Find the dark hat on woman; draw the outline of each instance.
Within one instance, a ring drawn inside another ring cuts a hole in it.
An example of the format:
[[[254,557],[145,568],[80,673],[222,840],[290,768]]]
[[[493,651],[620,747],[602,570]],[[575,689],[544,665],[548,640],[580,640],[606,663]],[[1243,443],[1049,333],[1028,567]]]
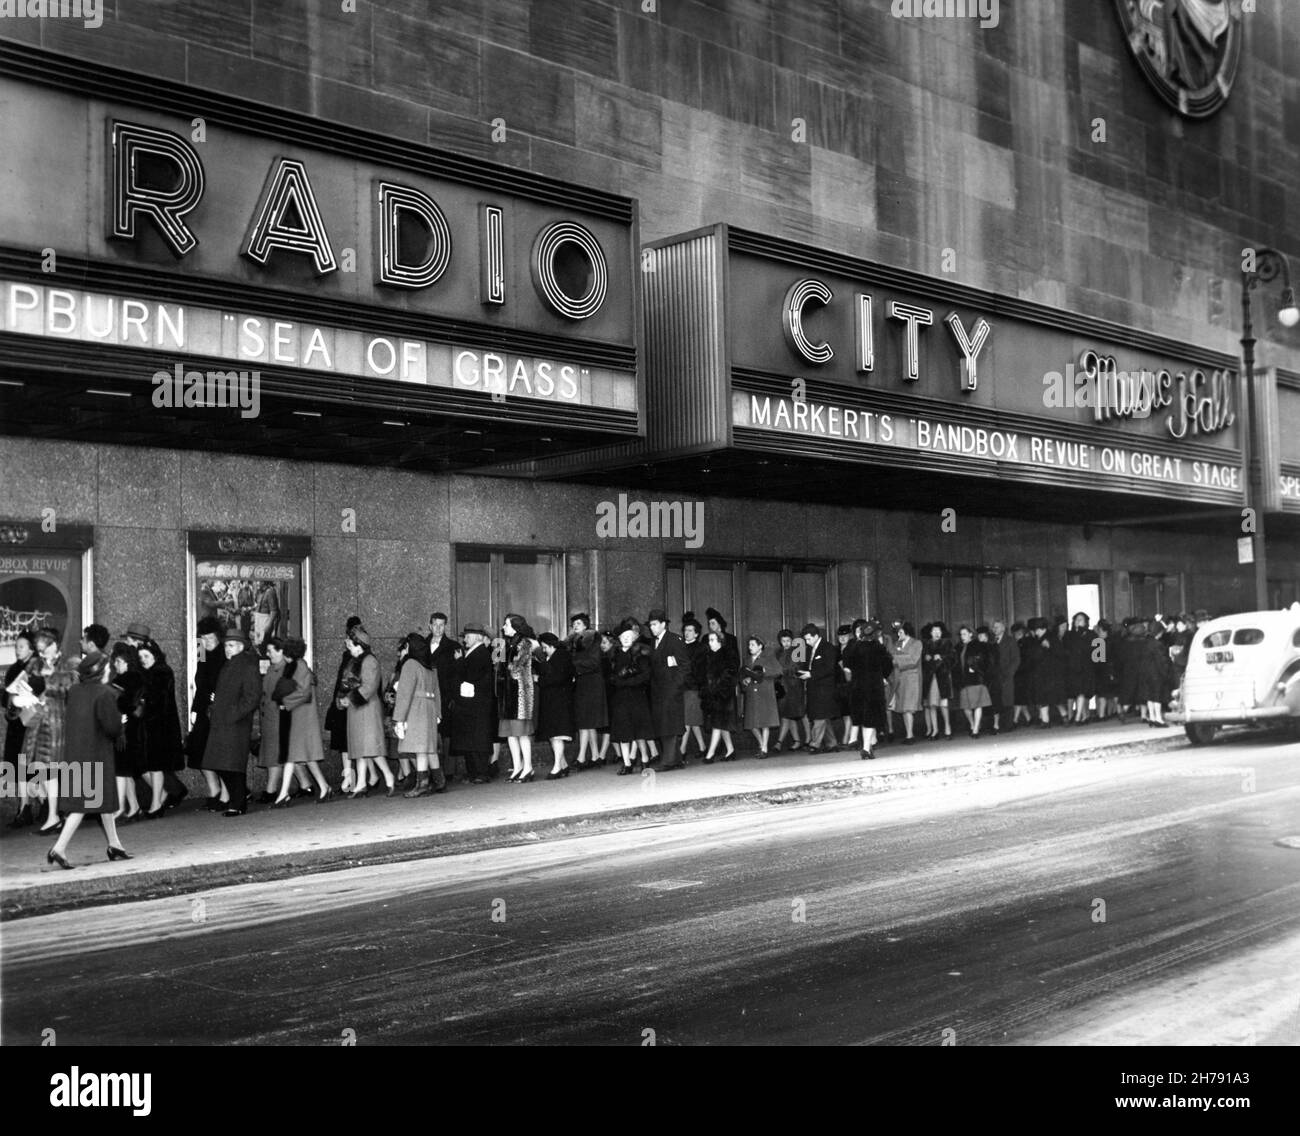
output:
[[[1048,630],[1052,626],[1046,618],[1037,616],[1031,618],[1028,622],[1027,626],[1029,631],[1044,630]]]
[[[307,647],[305,640],[295,637],[285,637],[282,642],[282,649],[285,654],[291,658],[296,659],[304,658]]]
[[[539,643],[553,647],[558,648],[560,644],[558,637],[551,632],[543,632],[538,637]]]
[[[362,621],[359,616],[353,615],[348,618],[345,625],[345,632],[351,632],[353,628],[361,625]]]
[[[221,636],[223,629],[219,620],[213,616],[205,616],[200,619],[197,624],[197,635],[200,637],[210,634]]]
[[[723,617],[722,613],[713,607],[706,608],[706,620],[715,620],[724,631],[727,626],[727,620]]]
[[[689,611],[683,614],[682,624],[683,630],[688,626],[693,627],[698,635],[702,634],[703,628],[700,622],[695,616],[693,612]]]
[[[854,630],[854,625],[850,624],[842,624],[837,627],[836,632],[837,637],[842,636],[849,636],[853,634]]]
[[[246,648],[251,646],[249,636],[236,626],[226,630],[224,637],[224,641],[234,641],[242,643]],[[148,647],[149,643],[144,645]]]
[[[405,647],[408,656],[413,658],[426,668],[430,668],[432,663],[428,640],[418,632],[413,631],[401,640],[399,647]]]
[[[124,641],[119,641],[113,645],[110,655],[110,660],[115,660],[120,657],[126,659],[131,666],[138,666],[138,651],[133,645]]]
[[[640,626],[638,622],[633,618],[629,616],[619,622],[614,631],[616,637],[620,636],[626,631],[633,631],[639,634]]]
[[[592,627],[592,622],[587,612],[576,612],[571,615],[569,620],[570,624],[576,621],[581,621],[588,630]]]

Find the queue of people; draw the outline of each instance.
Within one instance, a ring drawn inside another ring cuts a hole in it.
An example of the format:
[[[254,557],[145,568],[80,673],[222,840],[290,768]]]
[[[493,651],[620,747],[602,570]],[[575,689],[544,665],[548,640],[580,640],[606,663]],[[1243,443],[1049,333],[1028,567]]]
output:
[[[1075,725],[1131,715],[1157,729],[1178,685],[1201,613],[1091,624],[1085,613],[950,630],[942,623],[854,621],[839,626],[832,641],[816,623],[778,632],[773,643],[751,633],[741,646],[721,612],[709,607],[703,623],[688,611],[677,634],[663,608],[598,632],[585,612],[572,615],[566,638],[535,632],[523,615],[508,614],[495,635],[472,621],[453,639],[445,613],[433,612],[426,633],[413,631],[400,640],[396,668],[386,677],[360,617],[351,616],[321,729],[321,687],[301,638],[269,636],[264,670],[246,632],[205,615],[196,626],[200,650],[188,733],[181,729],[174,672],[147,625],[133,623],[110,651],[108,629],[96,623],[84,628],[79,659],[64,658],[55,629],[21,633],[4,681],[5,759],[15,763],[21,753],[32,771],[14,826],[55,840],[47,859],[68,868],[67,845],[87,814],[103,824],[109,859],[130,858],[118,839],[118,825],[162,818],[188,794],[177,774],[188,766],[204,778],[208,809],[227,817],[245,816],[251,801],[282,809],[304,796],[321,803],[383,793],[415,798],[444,793],[449,783],[534,782],[538,763],[549,762],[546,781],[610,764],[627,776],[656,763],[662,773],[682,769],[692,756],[707,764],[737,760],[736,734],[749,733],[761,760],[784,749],[822,754],[853,746],[869,761],[881,743],[954,738],[954,721],[973,737],[1029,726]],[[57,773],[68,761],[98,770],[104,791],[92,795]],[[255,800],[247,789],[250,759],[266,771],[266,788]],[[332,787],[323,769],[327,748],[342,759],[342,784]]]

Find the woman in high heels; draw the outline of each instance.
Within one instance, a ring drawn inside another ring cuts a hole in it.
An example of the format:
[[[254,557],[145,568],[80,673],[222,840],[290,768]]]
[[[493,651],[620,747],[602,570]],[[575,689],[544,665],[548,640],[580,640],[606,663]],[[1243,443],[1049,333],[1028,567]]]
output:
[[[285,807],[288,802],[296,768],[305,764],[315,781],[319,792],[317,803],[324,803],[334,798],[334,791],[330,788],[321,768],[324,752],[315,699],[316,678],[305,661],[306,642],[299,638],[272,639],[283,653],[285,664],[279,689],[272,693],[280,708],[279,732],[282,738],[287,735],[287,745],[279,795],[272,806]]]
[[[383,729],[382,676],[379,664],[371,650],[369,637],[363,626],[358,625],[351,631],[347,645],[352,658],[344,677],[344,685],[348,690],[347,727],[349,752],[356,762],[354,789],[350,796],[355,799],[368,795],[374,765],[378,766],[386,784],[389,797],[397,794],[395,779],[386,757],[386,740]]]
[[[707,651],[704,684],[700,692],[705,728],[711,731],[709,746],[703,760],[705,764],[713,764],[719,743],[725,741],[725,753],[722,758],[723,762],[733,760],[735,751],[730,732],[738,728],[735,710],[735,693],[740,663],[725,649],[725,640],[722,631],[711,630],[706,637]]]
[[[536,738],[538,742],[550,741],[554,766],[547,776],[547,780],[555,780],[568,775],[569,768],[565,755],[565,747],[574,735],[574,704],[575,700],[574,665],[570,652],[561,645],[557,636],[547,631],[539,636],[541,657],[537,662],[538,673]]]
[[[153,798],[144,819],[158,819],[164,815],[165,803],[164,781],[166,772],[184,769],[183,743],[176,699],[174,674],[158,644],[150,638],[137,649],[143,676],[145,775]]]
[[[118,708],[119,690],[102,682],[109,660],[101,652],[82,660],[77,669],[77,682],[67,691],[64,724],[65,764],[61,773],[60,798],[70,812],[55,844],[47,853],[47,862],[69,870],[73,865],[65,858],[69,844],[86,814],[99,816],[106,838],[108,860],[125,860],[131,858],[121,846],[116,831],[115,815],[119,807],[116,782],[115,739],[123,733],[123,717]]]
[[[120,642],[114,645],[110,658],[111,684],[118,693],[118,708],[124,719],[124,727],[116,742],[115,762],[117,787],[121,808],[115,819],[120,825],[138,819],[144,814],[136,793],[136,777],[145,773],[143,682],[136,648],[129,643]]]
[[[533,653],[537,645],[536,635],[521,615],[510,613],[503,619],[504,656],[500,664],[500,681],[502,693],[498,733],[508,742],[512,764],[512,773],[508,780],[521,783],[533,781],[532,740],[536,692],[533,668]]]
[[[35,709],[39,716],[29,723],[28,737],[35,740],[28,742],[28,759],[39,777],[47,803],[47,815],[44,825],[34,831],[34,835],[50,835],[59,831],[63,823],[59,818],[59,769],[65,758],[66,697],[77,681],[76,672],[59,648],[59,632],[46,628],[36,632],[37,656],[27,671],[30,688],[38,701]]]
[[[618,776],[630,775],[637,771],[637,741],[646,738],[652,730],[648,693],[652,667],[651,660],[638,642],[639,626],[630,618],[625,618],[616,629],[618,646],[612,653],[610,667],[612,690],[610,705],[610,739],[617,746],[621,762]]]

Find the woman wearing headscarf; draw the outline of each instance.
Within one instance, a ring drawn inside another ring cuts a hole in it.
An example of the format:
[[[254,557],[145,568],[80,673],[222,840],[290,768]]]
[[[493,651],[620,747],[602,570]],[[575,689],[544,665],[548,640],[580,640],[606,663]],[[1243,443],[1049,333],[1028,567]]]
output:
[[[610,740],[618,746],[622,762],[619,777],[633,773],[636,756],[636,743],[647,738],[652,728],[648,694],[652,663],[638,643],[639,627],[635,620],[626,617],[617,627],[617,646],[611,654],[610,663],[612,694],[610,705]]]
[[[19,704],[23,700],[8,690],[10,686],[18,683],[36,657],[34,635],[27,631],[19,631],[14,642],[16,658],[6,669],[0,694],[0,705],[4,707],[5,731],[3,758],[8,769],[17,769],[19,765],[19,754],[23,753],[27,727],[24,717],[32,718],[31,711]],[[19,781],[18,788],[23,794],[21,808],[8,826],[15,829],[30,826],[34,821],[34,808],[26,794],[28,789],[27,782],[25,778]]]
[[[744,727],[750,731],[759,745],[759,759],[769,756],[769,740],[771,728],[779,727],[780,719],[777,703],[776,684],[782,674],[781,666],[775,655],[758,635],[750,635],[746,642],[748,657],[746,663],[741,669],[741,683],[744,696]]]
[[[983,709],[991,707],[992,702],[987,685],[987,676],[991,668],[991,659],[986,645],[977,641],[970,625],[963,624],[959,629],[959,643],[956,649],[956,661],[955,674],[959,704],[967,721],[969,736],[980,737]]]
[[[850,623],[837,626],[836,639],[838,651],[834,675],[834,694],[837,713],[841,720],[843,745],[848,746],[856,743],[859,731],[852,721],[850,710],[850,691],[851,681],[843,657],[843,652],[854,638],[853,627]]]
[[[679,750],[681,760],[685,761],[689,739],[694,736],[699,751],[702,755],[706,751],[703,736],[703,713],[701,703],[701,691],[704,680],[705,659],[707,648],[701,637],[702,627],[692,612],[685,612],[682,623],[682,639],[686,659],[685,672],[683,676],[683,711],[684,729]]]
[[[340,754],[342,766],[341,793],[349,794],[354,786],[353,764],[348,748],[348,732],[347,723],[348,691],[344,685],[344,677],[354,659],[347,642],[355,628],[361,625],[361,619],[355,615],[348,618],[345,625],[345,646],[338,666],[336,678],[325,720],[325,730],[329,737],[329,748]]]
[[[725,742],[726,751],[722,758],[724,762],[735,760],[735,749],[730,733],[738,728],[735,693],[739,667],[728,650],[723,632],[711,629],[706,637],[705,675],[701,691],[701,698],[705,727],[711,731],[708,750],[703,760],[705,764],[713,763],[719,742]]]
[[[532,735],[534,727],[536,687],[533,665],[533,653],[537,646],[535,633],[521,615],[510,613],[505,616],[501,628],[504,641],[504,654],[499,666],[499,685],[502,692],[498,733],[508,742],[513,772],[507,780],[518,783],[534,781],[532,758]]]
[[[806,742],[800,739],[799,726],[805,715],[805,699],[803,682],[798,673],[801,663],[801,654],[795,650],[796,637],[791,629],[780,629],[778,636],[779,646],[775,656],[782,669],[781,686],[777,699],[780,722],[779,734],[774,747],[776,751],[781,751],[787,732],[793,737],[792,750],[799,750]]]
[[[596,764],[599,749],[598,732],[608,727],[608,713],[605,682],[599,636],[591,629],[589,616],[583,611],[571,616],[567,645],[574,673],[573,705],[574,725],[579,741],[577,768],[581,770],[588,767],[587,753],[590,748],[592,766]]]
[[[1094,633],[1089,630],[1090,618],[1085,612],[1076,612],[1073,618],[1073,625],[1065,634],[1062,640],[1066,687],[1066,694],[1070,704],[1070,721],[1076,725],[1083,724],[1089,720],[1089,701],[1096,695],[1093,649]]]
[[[954,648],[946,627],[942,622],[934,622],[923,629],[922,660],[922,679],[925,701],[926,738],[939,738],[938,721],[941,713],[943,722],[943,736],[947,741],[952,739],[950,712],[950,703],[954,697],[954,680],[955,658]],[[923,636],[928,629],[928,637]]]
[[[536,739],[540,743],[549,740],[553,757],[553,770],[547,774],[546,780],[554,780],[567,776],[569,769],[565,756],[565,744],[572,739],[574,732],[574,666],[572,657],[553,633],[546,632],[539,635],[539,657],[535,660],[538,678],[537,697]]]
[[[922,645],[915,636],[915,630],[911,622],[903,621],[895,624],[895,644],[891,653],[894,670],[892,677],[893,689],[893,712],[902,715],[906,735],[902,744],[909,745],[914,744],[914,716],[922,711],[921,688]]]
[[[145,774],[145,738],[143,690],[144,682],[135,647],[125,642],[118,642],[113,647],[110,658],[110,679],[113,687],[118,693],[118,709],[125,719],[124,729],[115,742],[115,764],[118,794],[122,810],[115,819],[120,824],[139,819],[143,812],[137,797],[135,779]]]
[[[64,730],[66,769],[63,802],[69,813],[56,842],[47,854],[47,862],[68,870],[74,866],[66,858],[67,847],[86,814],[95,815],[101,820],[107,843],[107,858],[111,861],[132,859],[119,842],[114,818],[119,808],[116,782],[115,741],[124,728],[117,704],[119,691],[103,681],[109,658],[97,652],[82,659],[77,671],[79,681],[66,692]]]
[[[295,775],[302,776],[301,766],[305,766],[315,781],[318,790],[317,803],[325,803],[335,797],[321,769],[324,752],[315,698],[316,678],[305,661],[306,643],[300,638],[275,636],[271,641],[283,659],[281,676],[272,690],[272,701],[279,711],[277,748],[283,763],[278,795],[272,803],[272,807],[288,807],[297,793],[289,794]]]
[[[851,635],[842,652],[841,661],[848,677],[850,718],[852,726],[861,732],[861,759],[873,759],[879,733],[887,727],[887,681],[895,666],[888,651],[879,640],[879,626],[874,622],[858,618],[850,627]]]
[[[189,767],[201,771],[208,793],[206,808],[210,811],[220,811],[226,800],[224,786],[215,772],[203,768],[202,761],[210,729],[209,713],[215,692],[217,678],[226,660],[221,644],[223,629],[220,619],[208,614],[199,620],[196,629],[198,640],[198,658],[195,677],[195,688],[190,717],[190,730],[184,744],[184,750]]]
[[[146,811],[144,819],[159,819],[165,815],[164,774],[184,767],[183,742],[176,699],[175,677],[163,651],[154,640],[148,639],[137,650],[143,677],[145,764],[145,777],[152,794],[151,807]]]
[[[343,683],[347,693],[347,751],[356,763],[354,786],[350,799],[359,799],[369,795],[370,788],[378,782],[374,766],[382,773],[389,797],[397,795],[395,778],[386,756],[386,741],[383,730],[382,675],[380,665],[371,650],[370,638],[364,627],[359,624],[351,630],[348,645],[351,660],[345,672]]]
[[[44,826],[34,831],[33,835],[49,835],[59,830],[63,823],[59,816],[59,765],[64,761],[66,708],[67,696],[77,680],[76,672],[59,647],[59,632],[47,628],[36,631],[35,642],[37,655],[27,671],[29,686],[37,701],[33,709],[38,716],[28,722],[28,737],[35,731],[35,742],[28,742],[28,757],[41,779],[47,801],[47,814]]]
[[[398,666],[392,717],[399,757],[415,764],[415,784],[403,795],[412,799],[445,792],[446,780],[439,758],[439,727],[443,714],[439,677],[433,669],[428,640],[416,632],[410,632],[399,645]]]

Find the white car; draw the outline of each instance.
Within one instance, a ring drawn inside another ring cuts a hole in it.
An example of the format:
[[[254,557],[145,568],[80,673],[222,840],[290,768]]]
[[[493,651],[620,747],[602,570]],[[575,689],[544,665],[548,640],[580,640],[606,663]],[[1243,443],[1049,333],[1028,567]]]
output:
[[[1294,603],[1286,610],[1239,613],[1200,624],[1190,646],[1185,674],[1166,720],[1182,724],[1193,745],[1208,745],[1220,726],[1230,724],[1256,724],[1288,727],[1300,737],[1300,603]]]

